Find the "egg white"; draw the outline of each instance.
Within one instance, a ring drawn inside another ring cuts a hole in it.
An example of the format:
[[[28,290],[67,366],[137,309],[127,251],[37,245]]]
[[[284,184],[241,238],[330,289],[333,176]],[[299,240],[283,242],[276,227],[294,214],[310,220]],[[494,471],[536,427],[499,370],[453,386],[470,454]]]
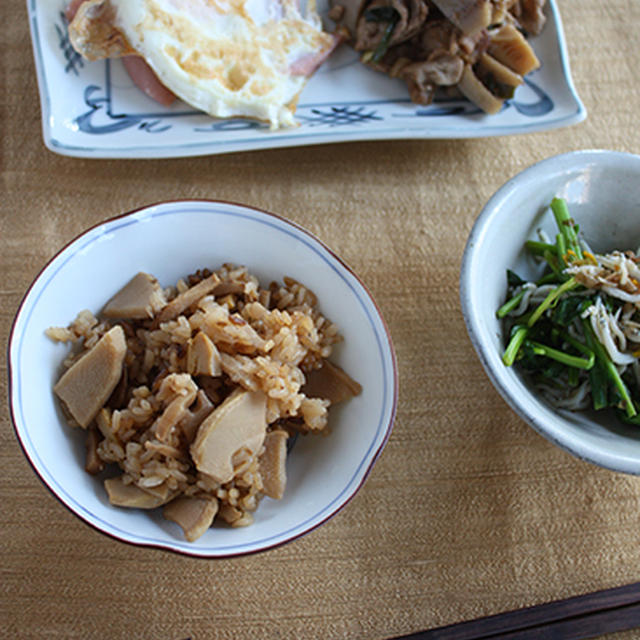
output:
[[[295,0],[109,0],[115,12],[114,25],[126,38],[133,49],[144,58],[163,84],[187,103],[215,117],[249,117],[269,122],[272,128],[295,125],[294,114],[297,98],[307,80],[306,76],[294,70],[296,62],[330,49],[333,43],[333,37],[323,32],[314,7],[309,7],[306,16],[302,15]]]

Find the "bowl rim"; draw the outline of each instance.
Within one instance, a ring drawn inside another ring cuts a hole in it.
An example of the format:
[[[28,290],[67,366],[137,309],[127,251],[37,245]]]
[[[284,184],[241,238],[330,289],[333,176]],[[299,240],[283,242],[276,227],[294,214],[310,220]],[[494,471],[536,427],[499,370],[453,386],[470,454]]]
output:
[[[486,354],[486,347],[480,339],[480,324],[479,315],[472,303],[471,283],[476,246],[482,241],[482,237],[511,196],[525,184],[539,181],[541,177],[588,166],[600,166],[613,162],[633,167],[640,177],[640,155],[628,152],[603,149],[586,149],[566,152],[542,159],[520,171],[498,188],[481,210],[473,225],[464,249],[460,268],[459,292],[462,312],[470,340],[489,379],[510,408],[539,434],[563,450],[579,459],[611,471],[640,476],[640,461],[620,456],[589,445],[585,441],[571,439],[558,430],[554,431],[528,409],[525,402],[514,396],[509,389],[502,372],[496,371]],[[539,399],[530,393],[531,404],[544,409]],[[549,407],[550,414],[555,412]]]
[[[6,348],[8,409],[15,436],[26,459],[40,481],[63,506],[84,523],[103,535],[121,542],[138,547],[157,549],[189,557],[215,560],[256,554],[274,549],[304,536],[321,526],[340,512],[355,496],[365,483],[389,439],[395,422],[399,397],[399,378],[397,358],[390,330],[378,304],[369,289],[355,271],[333,250],[313,233],[298,223],[283,216],[255,206],[228,200],[201,198],[179,198],[163,200],[143,205],[100,221],[84,229],[56,251],[32,279],[20,301],[11,324]],[[196,548],[179,547],[167,542],[154,543],[135,540],[104,529],[68,504],[47,481],[26,447],[15,412],[14,401],[15,379],[18,364],[14,365],[12,354],[17,336],[16,331],[27,303],[34,288],[62,254],[74,245],[101,227],[106,227],[120,220],[135,217],[145,211],[178,205],[199,205],[210,207],[225,206],[247,210],[254,216],[263,220],[274,219],[285,226],[291,227],[322,250],[326,251],[350,277],[354,278],[374,310],[383,331],[385,354],[389,359],[391,379],[388,418],[377,447],[372,451],[360,478],[345,497],[322,518],[301,531],[266,545],[235,551],[219,553],[203,553]]]

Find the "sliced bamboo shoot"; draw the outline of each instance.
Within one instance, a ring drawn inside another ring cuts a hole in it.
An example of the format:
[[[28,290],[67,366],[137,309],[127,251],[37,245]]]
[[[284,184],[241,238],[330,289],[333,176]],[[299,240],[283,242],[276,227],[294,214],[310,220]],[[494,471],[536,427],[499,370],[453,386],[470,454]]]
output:
[[[488,49],[488,53],[500,62],[508,67],[515,72],[523,76],[536,69],[541,65],[532,48],[521,33],[512,24],[505,24],[498,29],[490,32],[490,43]]]

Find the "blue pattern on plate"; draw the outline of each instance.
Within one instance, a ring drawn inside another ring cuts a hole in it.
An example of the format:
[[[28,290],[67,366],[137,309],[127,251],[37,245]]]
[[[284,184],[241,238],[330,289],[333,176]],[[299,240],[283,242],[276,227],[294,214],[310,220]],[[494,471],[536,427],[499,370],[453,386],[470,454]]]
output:
[[[66,60],[65,73],[73,72],[76,76],[80,75],[78,69],[84,67],[84,60],[80,54],[74,49],[70,42],[68,32],[68,23],[63,12],[60,12],[60,22],[54,25],[58,38],[58,45]]]
[[[359,124],[373,120],[384,120],[375,110],[373,111],[365,111],[366,107],[362,106],[355,107],[349,106],[332,106],[324,110],[320,108],[314,108],[310,109],[311,116],[300,114],[298,120],[311,126],[324,125],[334,126],[349,125],[357,123]]]
[[[514,100],[513,101],[514,106],[521,114],[531,117],[536,117],[547,114],[553,110],[554,106],[553,102],[549,96],[544,90],[529,79],[525,77],[524,82],[536,95],[538,99],[537,102],[529,103],[524,103]]]

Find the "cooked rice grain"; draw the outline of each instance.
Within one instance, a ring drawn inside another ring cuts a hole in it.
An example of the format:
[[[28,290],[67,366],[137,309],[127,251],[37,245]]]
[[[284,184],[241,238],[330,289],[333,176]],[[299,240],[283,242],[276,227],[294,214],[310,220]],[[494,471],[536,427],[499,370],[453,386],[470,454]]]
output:
[[[95,420],[99,436],[96,453],[103,462],[117,465],[123,472],[122,481],[168,500],[180,495],[211,498],[219,501],[218,517],[235,527],[249,524],[263,494],[259,452],[242,449],[233,456],[234,478],[224,484],[196,469],[189,452],[199,423],[237,387],[251,391],[261,390],[267,395],[267,421],[269,430],[277,427],[306,432],[322,432],[327,426],[329,401],[319,398],[307,398],[302,390],[305,380],[304,372],[320,367],[331,352],[332,346],[341,340],[337,327],[319,313],[316,296],[300,283],[290,278],[264,289],[246,268],[225,263],[218,271],[200,270],[164,290],[168,302],[215,273],[220,281],[211,294],[204,296],[175,319],[158,323],[154,319],[114,322],[98,318],[88,311],[82,311],[67,328],[49,328],[46,334],[53,340],[80,345],[64,362],[68,368],[97,343],[100,338],[117,323],[124,328],[127,346],[119,403],[114,392]],[[201,330],[219,349],[222,377],[192,376],[186,373],[189,341]]]

